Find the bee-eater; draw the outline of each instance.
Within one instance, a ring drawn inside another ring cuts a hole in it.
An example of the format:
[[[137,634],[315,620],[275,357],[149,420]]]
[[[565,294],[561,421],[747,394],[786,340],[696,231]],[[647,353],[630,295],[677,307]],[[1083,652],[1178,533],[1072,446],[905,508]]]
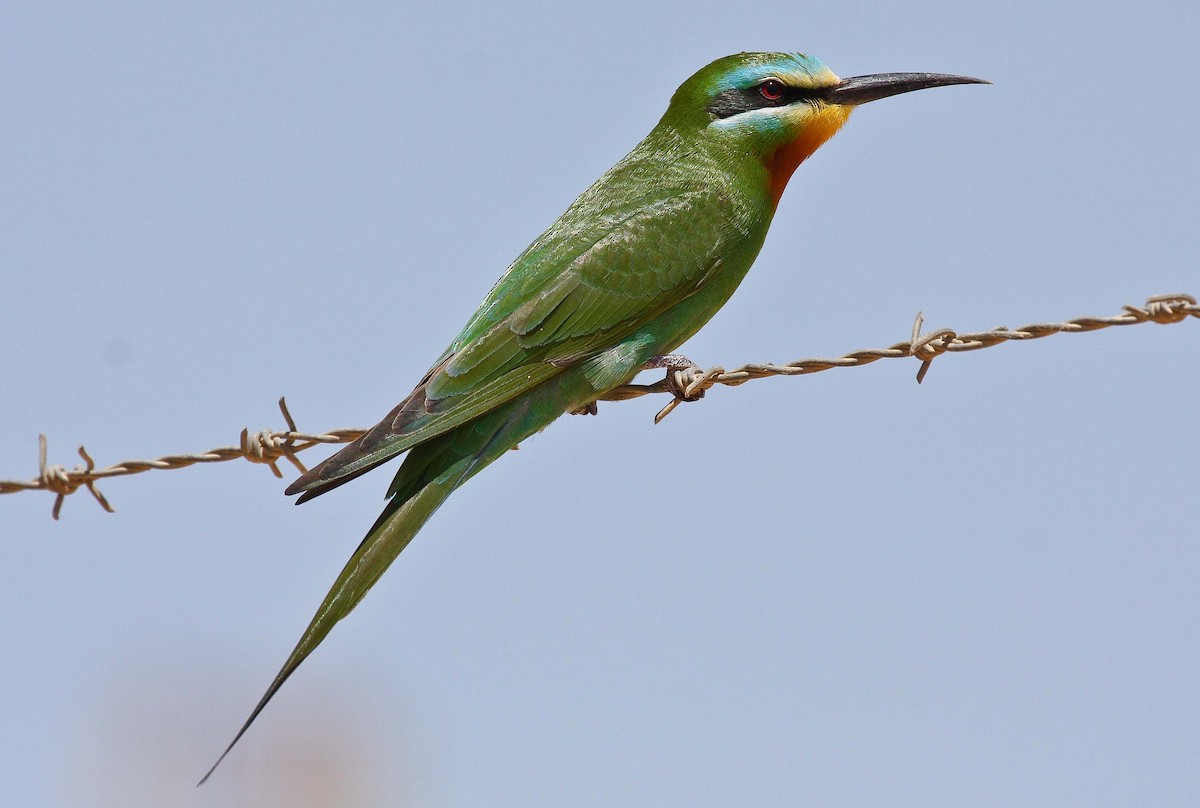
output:
[[[740,53],[710,63],[679,86],[661,120],[633,150],[587,190],[511,264],[458,335],[401,403],[370,431],[297,479],[285,492],[303,502],[339,486],[402,453],[408,453],[387,492],[388,503],[331,588],[299,642],[221,759],[229,752],[288,677],[357,604],[444,500],[470,477],[566,412],[585,410],[604,392],[630,381],[642,368],[670,365],[670,352],[698,331],[727,301],[757,256],[785,187],[795,168],[843,126],[855,106],[897,94],[936,86],[988,82],[963,76],[922,73],[891,73],[840,79],[819,60],[804,54]]]

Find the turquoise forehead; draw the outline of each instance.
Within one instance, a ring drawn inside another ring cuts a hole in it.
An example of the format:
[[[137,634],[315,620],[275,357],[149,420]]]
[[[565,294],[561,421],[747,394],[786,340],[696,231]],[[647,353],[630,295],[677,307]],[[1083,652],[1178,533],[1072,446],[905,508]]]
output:
[[[743,54],[729,59],[742,62],[730,66],[728,70],[720,72],[716,77],[716,90],[745,89],[755,86],[765,78],[774,75],[784,75],[798,73],[805,73],[814,78],[828,73],[829,69],[823,62],[815,57],[803,54],[768,53],[770,54]]]

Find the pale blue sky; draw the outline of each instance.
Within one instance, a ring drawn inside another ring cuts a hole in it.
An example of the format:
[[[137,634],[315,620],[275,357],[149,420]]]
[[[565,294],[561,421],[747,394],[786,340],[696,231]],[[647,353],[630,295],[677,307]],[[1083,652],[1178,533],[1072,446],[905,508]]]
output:
[[[27,806],[839,806],[1191,806],[1200,790],[1200,554],[1198,322],[1060,337],[939,360],[920,388],[906,362],[721,389],[652,426],[660,399],[602,406],[598,419],[563,419],[457,492],[365,601],[293,678],[205,788],[193,788],[258,698],[382,503],[386,470],[295,509],[267,469],[239,463],[109,481],[112,516],[77,494],[54,524],[46,494],[0,498],[0,803]],[[282,393],[307,430],[370,424],[389,410],[454,335],[507,263],[658,119],[676,85],[709,60],[739,50],[809,50],[841,75],[920,69],[983,76],[996,85],[931,90],[871,104],[795,175],[759,261],[728,307],[684,349],[703,365],[829,356],[906,339],[914,314],[962,331],[1115,312],[1154,293],[1200,290],[1200,183],[1195,56],[1200,10],[1188,3],[698,3],[545,3],[541,5],[6,3],[0,17],[0,478],[32,476],[39,432],[49,435],[52,461],[72,466],[83,442],[100,464],[233,443],[241,428],[274,426]]]

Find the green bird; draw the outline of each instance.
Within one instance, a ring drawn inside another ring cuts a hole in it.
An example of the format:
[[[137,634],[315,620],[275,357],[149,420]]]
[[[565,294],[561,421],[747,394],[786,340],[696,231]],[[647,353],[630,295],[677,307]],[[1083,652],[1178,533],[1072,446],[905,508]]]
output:
[[[567,412],[587,411],[604,392],[628,382],[645,367],[673,367],[680,358],[669,354],[699,330],[730,297],[759,253],[783,190],[796,167],[843,126],[855,106],[897,94],[936,86],[988,82],[963,76],[923,73],[891,73],[840,79],[819,60],[805,54],[743,53],[716,60],[693,75],[676,91],[664,116],[642,142],[586,191],[511,264],[458,335],[401,403],[370,431],[297,479],[285,492],[304,502],[343,484],[402,453],[408,452],[387,493],[388,503],[331,588],[299,642],[208,778],[291,674],[357,604],[448,496],[490,463]]]

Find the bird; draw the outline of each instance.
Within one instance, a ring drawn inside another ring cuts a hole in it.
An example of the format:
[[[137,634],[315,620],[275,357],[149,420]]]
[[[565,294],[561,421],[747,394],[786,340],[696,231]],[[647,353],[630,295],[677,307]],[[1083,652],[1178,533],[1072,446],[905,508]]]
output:
[[[671,368],[691,363],[672,352],[699,330],[729,299],[760,251],[784,189],[796,168],[844,125],[855,107],[897,94],[946,85],[991,83],[972,77],[932,73],[883,73],[841,79],[816,57],[800,53],[746,52],[717,59],[692,75],[675,91],[663,116],[643,140],[584,192],[510,265],[463,328],[403,401],[372,429],[295,480],[284,492],[302,503],[346,483],[401,454],[407,453],[387,492],[387,504],[337,578],[289,657],[243,725],[201,782],[208,779],[295,670],[340,620],[348,615],[449,495],[492,462],[567,412],[594,412],[596,399],[648,368]]]

